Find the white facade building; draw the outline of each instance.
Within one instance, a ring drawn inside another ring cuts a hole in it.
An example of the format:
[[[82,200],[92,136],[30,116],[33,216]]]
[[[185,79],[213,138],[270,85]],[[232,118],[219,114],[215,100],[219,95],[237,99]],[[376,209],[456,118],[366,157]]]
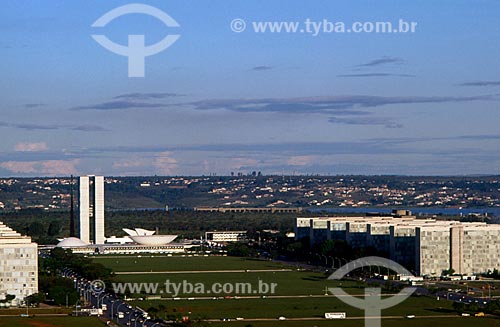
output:
[[[80,239],[86,243],[90,243],[90,227],[92,221],[94,226],[93,244],[105,244],[104,227],[104,176],[81,176],[80,179],[79,207],[80,213],[79,219],[80,223]]]
[[[484,273],[494,269],[500,269],[500,224],[473,223],[454,221],[439,221],[432,219],[418,219],[409,216],[398,218],[389,216],[381,217],[331,217],[297,218],[295,230],[297,240],[308,236],[311,245],[326,240],[344,240],[354,248],[367,247],[373,247],[380,253],[404,266],[417,275],[424,276],[440,276],[444,270],[453,269],[456,274],[468,275]]]
[[[247,240],[247,231],[214,231],[210,232],[206,232],[205,235],[205,239],[208,241],[223,243],[226,242],[242,242]]]
[[[17,301],[23,300],[25,297],[38,292],[38,250],[37,243],[32,242],[31,238],[20,234],[0,222],[0,299],[4,299],[8,295],[15,295]]]

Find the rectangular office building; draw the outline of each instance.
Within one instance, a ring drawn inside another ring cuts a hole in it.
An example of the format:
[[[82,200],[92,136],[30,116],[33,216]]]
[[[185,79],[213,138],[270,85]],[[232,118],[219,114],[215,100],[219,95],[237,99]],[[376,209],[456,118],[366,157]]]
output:
[[[496,224],[476,223],[464,223],[457,221],[437,221],[433,219],[417,219],[411,216],[393,217],[368,216],[364,217],[332,217],[296,218],[296,239],[307,237],[312,245],[327,240],[344,240],[354,248],[373,247],[383,256],[397,262],[415,274],[422,276],[440,276],[444,270],[453,269],[456,274],[468,275],[481,273],[500,268],[500,225]]]
[[[36,243],[32,242],[31,238],[20,234],[0,222],[0,300],[5,299],[7,295],[14,295],[16,302],[22,301],[25,297],[38,292],[38,247]]]
[[[105,240],[104,223],[104,176],[80,176],[79,210],[80,212],[79,218],[80,234],[80,239],[86,243],[90,243],[91,237],[91,223],[93,223],[94,229],[93,238],[92,240],[94,244],[104,244]]]

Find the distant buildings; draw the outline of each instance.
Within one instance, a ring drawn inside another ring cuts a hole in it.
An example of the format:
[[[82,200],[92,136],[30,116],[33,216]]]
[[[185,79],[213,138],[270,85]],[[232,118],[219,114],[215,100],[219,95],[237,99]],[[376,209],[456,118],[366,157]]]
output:
[[[71,249],[73,253],[88,254],[121,254],[144,253],[173,253],[184,252],[192,246],[189,244],[170,244],[178,235],[155,235],[155,231],[153,231],[137,228],[133,230],[125,228],[123,229],[129,236],[117,238],[117,237],[106,238],[106,244],[88,244],[77,238],[72,237],[63,239],[55,246],[48,246],[40,247],[41,251],[47,251],[57,247],[67,249]]]
[[[104,231],[104,176],[80,176],[80,198],[79,202],[80,218],[80,239],[86,243],[90,243],[90,227],[92,222],[94,227],[93,240],[93,244],[104,244],[105,240]]]
[[[500,225],[481,223],[463,223],[456,221],[437,221],[433,219],[417,219],[411,216],[404,216],[400,217],[389,216],[385,217],[337,217],[297,218],[295,231],[297,240],[308,236],[312,244],[326,240],[344,240],[354,248],[367,247],[372,247],[389,258],[401,264],[418,276],[440,276],[442,271],[452,269],[458,274],[466,275],[483,273],[500,267]]]
[[[226,213],[224,212],[235,213],[297,213],[302,211],[302,208],[298,208],[288,207],[284,208],[270,207],[195,207],[193,211],[206,212],[219,212]]]
[[[7,295],[15,295],[17,302],[30,295],[38,292],[38,257],[37,244],[31,241],[31,237],[23,236],[0,222],[0,300],[5,299]]]
[[[206,232],[205,235],[205,240],[217,243],[236,242],[240,242],[247,241],[247,231],[212,231],[210,232]]]
[[[450,213],[456,215],[474,213],[484,213],[476,219],[486,219],[486,213],[499,215],[500,209],[500,178],[496,176],[464,177],[442,177],[353,176],[267,176],[253,177],[205,176],[193,177],[189,176],[161,177],[157,176],[143,177],[106,177],[106,189],[126,197],[143,197],[145,202],[131,201],[124,206],[130,209],[147,207],[151,202],[146,198],[152,198],[155,192],[176,193],[176,197],[170,197],[167,204],[172,208],[183,208],[192,203],[190,199],[195,198],[204,206],[216,208],[241,207],[257,208],[261,207],[276,208],[294,207],[313,208],[369,208],[408,207],[423,208],[417,211],[425,212],[425,208],[435,208],[434,213]],[[71,195],[68,191],[71,184],[71,178],[0,178],[0,188],[9,191],[2,193],[0,211],[10,211],[28,209],[58,210],[69,208]],[[113,201],[109,206],[116,206],[117,202]],[[479,210],[470,208],[484,208]],[[123,187],[127,185],[135,187]]]
[[[150,245],[128,244],[104,244],[100,245],[86,244],[79,244],[76,242],[63,242],[65,243],[61,243],[56,246],[52,245],[42,246],[38,249],[42,252],[48,252],[56,247],[61,247],[65,249],[71,249],[73,253],[82,254],[91,254],[95,255],[106,254],[147,254],[160,253],[164,254],[181,253],[186,253],[187,250],[196,245],[183,243],[176,243],[161,245]]]
[[[155,231],[151,231],[139,228],[133,230],[125,228],[123,230],[129,235],[124,237],[115,237],[105,238],[104,226],[105,222],[104,213],[104,176],[80,176],[79,209],[80,213],[79,220],[79,234],[80,238],[72,237],[66,238],[62,240],[55,246],[50,245],[41,247],[40,251],[47,251],[57,247],[66,249],[70,249],[75,253],[123,254],[138,253],[172,253],[183,252],[192,246],[189,244],[170,244],[178,235],[156,235]]]

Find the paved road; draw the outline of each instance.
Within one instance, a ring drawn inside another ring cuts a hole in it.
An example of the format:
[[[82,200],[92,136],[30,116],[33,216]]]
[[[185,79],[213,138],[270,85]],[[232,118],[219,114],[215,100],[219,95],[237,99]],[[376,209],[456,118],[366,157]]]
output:
[[[442,291],[444,292],[439,292],[437,293],[437,297],[441,300],[447,300],[457,302],[462,302],[468,304],[475,303],[481,306],[488,304],[492,299],[490,299],[486,297],[480,297],[468,295],[464,293],[450,292]]]
[[[91,281],[90,281],[80,277],[69,270],[66,270],[63,274],[63,276],[73,279],[75,287],[82,297],[84,297],[89,304],[91,308],[101,308],[103,304],[107,304],[107,310],[103,311],[103,315],[100,317],[102,321],[113,320],[121,326],[134,326],[151,327],[160,326],[159,322],[152,321],[149,317],[146,312],[136,307],[134,308],[124,301],[111,294],[104,292],[96,292]]]

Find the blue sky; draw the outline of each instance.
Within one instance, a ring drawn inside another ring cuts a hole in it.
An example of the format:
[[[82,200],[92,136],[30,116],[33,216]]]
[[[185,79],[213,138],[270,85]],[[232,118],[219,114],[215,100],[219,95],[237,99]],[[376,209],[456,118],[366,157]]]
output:
[[[5,0],[0,13],[0,68],[2,75],[0,90],[0,176],[41,176],[79,174],[132,175],[179,175],[261,171],[266,174],[279,173],[449,175],[476,174],[500,174],[500,65],[499,22],[500,2],[492,0],[464,1],[253,1],[141,1],[167,13],[179,23],[180,27],[168,27],[156,18],[140,14],[123,15],[102,28],[90,27],[98,18],[114,8],[135,2],[94,0],[46,1]],[[397,24],[399,19],[418,23],[415,33],[384,34],[368,33],[257,33],[251,22],[298,22],[303,26],[305,19],[346,23],[387,21]],[[128,77],[127,58],[108,51],[92,39],[91,34],[103,34],[116,43],[127,45],[128,35],[142,34],[148,46],[173,33],[181,37],[168,49],[145,59],[144,78]],[[241,34],[231,31],[230,24],[236,18],[245,20],[247,27]]]

